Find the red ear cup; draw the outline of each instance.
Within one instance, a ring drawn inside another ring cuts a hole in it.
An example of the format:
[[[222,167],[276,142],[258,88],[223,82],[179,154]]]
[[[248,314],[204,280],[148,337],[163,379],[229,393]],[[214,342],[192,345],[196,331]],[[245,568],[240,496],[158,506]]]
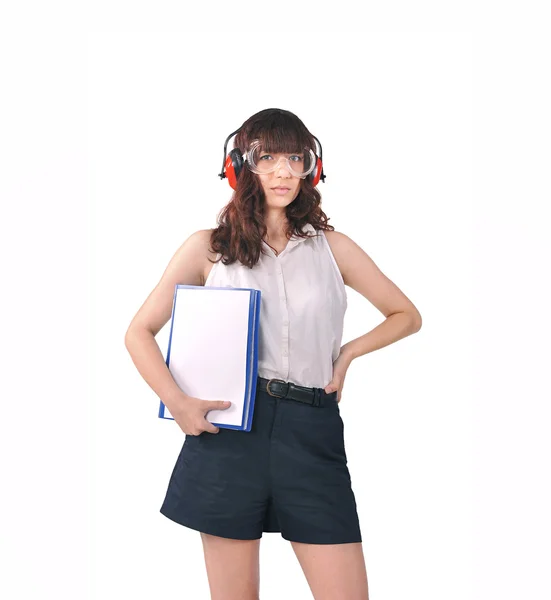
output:
[[[235,172],[232,161],[231,156],[227,156],[224,168],[224,173],[227,179],[230,186],[235,190],[237,184],[237,180]]]
[[[315,187],[318,185],[322,171],[322,162],[320,158],[316,156],[316,165],[313,171],[308,175],[308,179],[312,186]]]
[[[241,154],[238,149],[233,148],[230,152],[226,160],[224,168],[224,172],[226,176],[231,187],[235,190],[237,186],[237,179],[243,167],[243,159]]]

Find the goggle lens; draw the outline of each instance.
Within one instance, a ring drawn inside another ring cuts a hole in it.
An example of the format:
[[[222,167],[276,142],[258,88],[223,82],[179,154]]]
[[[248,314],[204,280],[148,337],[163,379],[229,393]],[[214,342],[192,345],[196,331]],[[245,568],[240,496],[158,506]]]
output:
[[[315,166],[315,153],[309,148],[305,148],[300,152],[288,154],[278,153],[280,154],[270,153],[260,149],[260,142],[254,141],[249,150],[244,157],[250,169],[254,172],[260,174],[272,173],[281,167],[287,168],[294,176],[303,178],[311,172]]]

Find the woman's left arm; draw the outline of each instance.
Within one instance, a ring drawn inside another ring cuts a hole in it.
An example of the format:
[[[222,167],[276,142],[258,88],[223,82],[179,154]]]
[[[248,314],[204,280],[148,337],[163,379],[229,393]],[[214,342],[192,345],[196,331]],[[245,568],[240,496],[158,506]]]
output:
[[[385,320],[369,332],[342,345],[339,357],[333,363],[333,379],[324,389],[328,392],[337,390],[339,402],[346,372],[353,359],[391,344],[418,331],[422,324],[421,314],[409,299],[390,279],[386,277],[364,250],[345,234],[335,231],[326,231],[326,236],[343,277],[344,283],[362,295],[385,316]]]

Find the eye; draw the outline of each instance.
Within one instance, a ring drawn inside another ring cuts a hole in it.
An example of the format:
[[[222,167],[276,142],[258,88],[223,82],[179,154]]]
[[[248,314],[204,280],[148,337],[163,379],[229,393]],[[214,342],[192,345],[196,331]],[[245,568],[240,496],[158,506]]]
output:
[[[303,160],[303,156],[301,155],[290,155],[289,158],[292,162],[299,162]],[[261,160],[265,158],[272,158],[271,155],[267,154],[265,154],[261,156],[260,159]]]

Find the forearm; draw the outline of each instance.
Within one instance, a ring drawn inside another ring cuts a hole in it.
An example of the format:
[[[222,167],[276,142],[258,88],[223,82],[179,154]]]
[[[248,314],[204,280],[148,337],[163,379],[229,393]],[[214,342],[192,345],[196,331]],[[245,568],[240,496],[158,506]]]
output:
[[[400,312],[391,315],[369,332],[344,344],[341,348],[341,353],[347,356],[350,361],[363,355],[389,345],[416,332],[421,328],[420,319],[409,312]]]
[[[125,338],[125,345],[131,357],[134,364],[143,378],[150,387],[159,397],[171,412],[172,400],[177,397],[182,397],[183,393],[174,380],[166,364],[165,360],[157,343],[152,333],[146,330],[140,329],[136,329],[127,331]]]

